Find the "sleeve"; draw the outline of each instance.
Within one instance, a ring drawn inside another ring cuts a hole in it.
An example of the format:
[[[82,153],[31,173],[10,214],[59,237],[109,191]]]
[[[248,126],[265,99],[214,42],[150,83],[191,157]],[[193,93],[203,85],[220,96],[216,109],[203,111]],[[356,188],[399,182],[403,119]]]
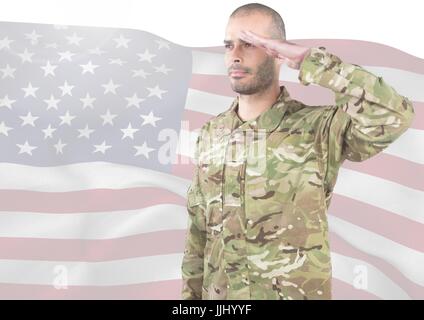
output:
[[[325,47],[312,47],[305,56],[301,64],[298,79],[302,84],[307,85],[314,83],[332,90],[335,94],[336,105],[324,108],[323,122],[320,132],[327,137],[323,140],[327,141],[326,151],[327,173],[326,179],[330,180],[335,177],[335,173],[342,162],[346,159],[353,161],[363,161],[378,153],[384,149],[406,131],[411,124],[414,117],[413,105],[409,99],[399,94],[381,78],[355,64],[344,62],[338,57],[326,51]]]
[[[205,207],[205,202],[199,186],[199,160],[200,134],[196,142],[194,158],[196,163],[192,181],[187,191],[188,228],[186,235],[184,253],[181,269],[183,282],[182,295],[182,300],[200,300],[202,296],[203,274],[204,254],[204,250],[206,243],[206,230]]]

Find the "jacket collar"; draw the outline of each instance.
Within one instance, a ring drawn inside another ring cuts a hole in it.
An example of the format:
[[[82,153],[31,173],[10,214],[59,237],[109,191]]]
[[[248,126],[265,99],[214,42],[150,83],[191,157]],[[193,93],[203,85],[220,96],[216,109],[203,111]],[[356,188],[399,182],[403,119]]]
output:
[[[239,95],[234,99],[229,109],[224,113],[222,118],[217,125],[217,129],[220,131],[225,130],[227,134],[235,130],[245,131],[252,130],[258,130],[268,132],[274,131],[280,123],[287,109],[289,102],[291,99],[285,86],[281,85],[280,88],[280,93],[272,106],[263,112],[256,118],[246,121],[242,121],[237,114],[237,110],[239,102]]]

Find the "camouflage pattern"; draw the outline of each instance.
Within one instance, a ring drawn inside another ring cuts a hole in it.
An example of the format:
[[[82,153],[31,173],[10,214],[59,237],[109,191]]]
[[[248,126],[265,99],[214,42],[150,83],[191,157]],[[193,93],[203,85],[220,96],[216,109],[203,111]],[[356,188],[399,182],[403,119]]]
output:
[[[363,161],[380,152],[407,130],[415,116],[412,104],[406,97],[400,95],[381,78],[356,65],[343,62],[323,47],[313,47],[303,60],[299,72],[299,81],[305,85],[314,83],[334,91],[337,105],[309,106],[290,98],[286,88],[280,85],[280,94],[274,104],[255,119],[243,122],[237,115],[238,95],[228,110],[208,121],[200,130],[195,152],[196,166],[192,182],[187,191],[187,205],[189,222],[182,265],[182,299],[331,299],[331,286],[332,270],[328,237],[327,212],[340,165],[344,160]]]

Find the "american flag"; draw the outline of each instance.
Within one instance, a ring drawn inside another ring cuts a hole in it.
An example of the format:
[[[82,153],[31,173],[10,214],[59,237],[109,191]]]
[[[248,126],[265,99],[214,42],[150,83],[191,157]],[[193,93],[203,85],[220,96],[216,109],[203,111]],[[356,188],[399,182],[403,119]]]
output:
[[[0,23],[0,299],[181,299],[181,265],[187,226],[186,192],[191,180],[194,166],[192,159],[198,129],[209,119],[228,108],[236,95],[231,89],[224,63],[224,47],[184,47],[142,30],[7,22]],[[382,77],[400,93],[413,101],[416,115],[412,127],[383,152],[362,163],[346,161],[341,168],[329,210],[330,238],[333,266],[333,298],[338,299],[424,299],[424,107],[424,60],[383,44],[354,40],[309,39],[292,41],[308,47],[323,46],[346,62],[355,63]],[[285,85],[293,98],[311,105],[334,104],[334,94],[325,88],[314,85],[303,86],[297,81],[298,71],[282,66],[279,82]]]

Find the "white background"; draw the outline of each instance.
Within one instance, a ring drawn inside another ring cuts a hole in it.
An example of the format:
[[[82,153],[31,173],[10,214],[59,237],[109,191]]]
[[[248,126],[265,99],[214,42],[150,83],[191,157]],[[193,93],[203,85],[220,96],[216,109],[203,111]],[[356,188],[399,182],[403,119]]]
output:
[[[178,1],[164,0],[144,1],[138,0],[0,0],[0,20],[5,21],[28,22],[94,26],[133,28],[148,31],[175,43],[187,46],[216,46],[222,44],[226,23],[231,12],[238,6],[253,1],[234,1],[212,0],[206,1],[182,0]],[[258,1],[277,10],[285,20],[287,40],[319,38],[364,40],[386,44],[424,59],[424,43],[423,39],[424,27],[423,15],[424,4],[418,0],[364,0],[346,1],[324,0],[315,1],[307,0],[281,0],[277,1]]]

